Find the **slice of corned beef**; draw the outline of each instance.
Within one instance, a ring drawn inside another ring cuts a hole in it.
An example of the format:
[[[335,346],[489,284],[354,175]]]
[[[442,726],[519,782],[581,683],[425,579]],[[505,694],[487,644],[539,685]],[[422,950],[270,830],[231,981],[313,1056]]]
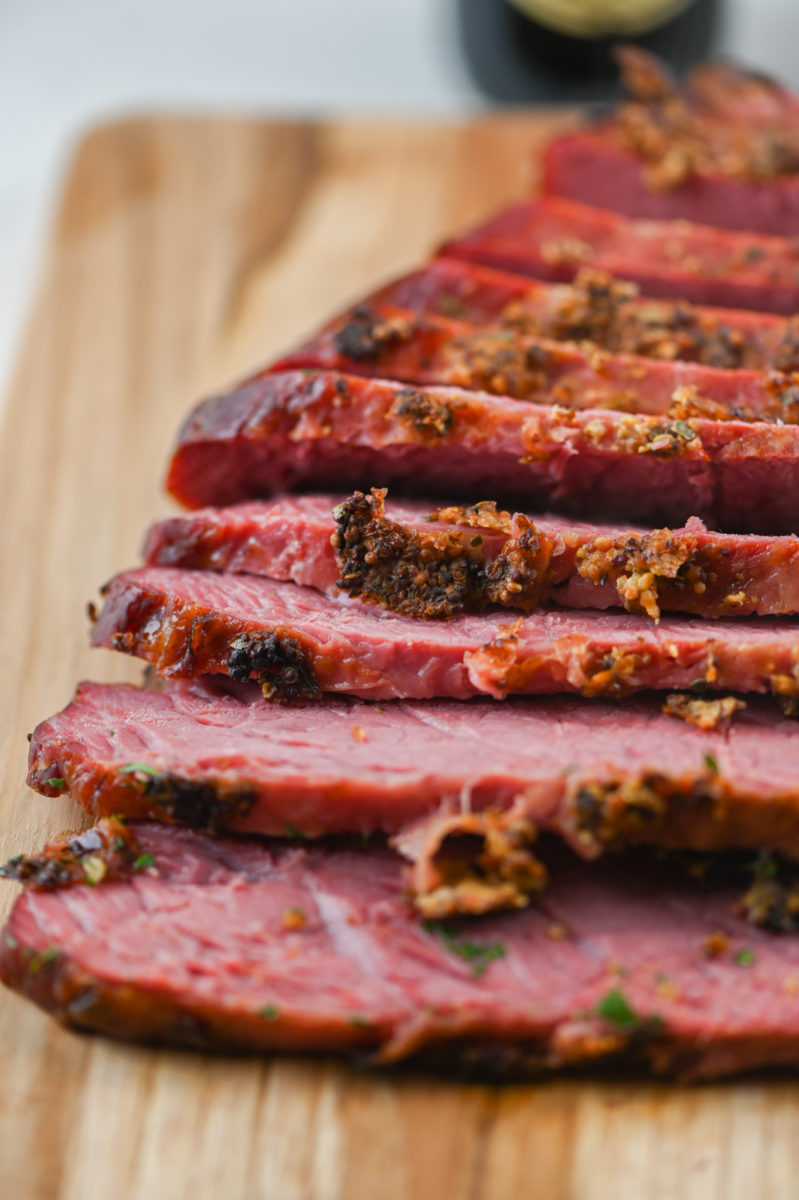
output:
[[[366,1054],[383,1065],[407,1058],[501,1075],[626,1061],[662,1073],[708,1078],[762,1065],[799,1063],[799,940],[754,930],[733,908],[740,883],[711,883],[667,863],[640,856],[587,866],[566,856],[552,858],[547,897],[522,912],[423,925],[406,901],[399,861],[386,852],[277,847],[252,841],[216,840],[165,825],[139,824],[132,829],[139,853],[126,878],[37,890],[35,875],[15,905],[0,940],[0,974],[6,983],[73,1028],[129,1038],[251,1051],[309,1051]]]
[[[676,420],[598,410],[575,412],[451,388],[418,389],[330,372],[307,371],[260,375],[198,406],[185,424],[171,462],[167,484],[175,497],[190,508],[267,497],[290,488],[370,487],[376,482],[418,495],[456,497],[493,496],[502,506],[553,507],[593,519],[614,518],[654,524],[680,524],[695,514],[714,528],[767,533],[794,532],[799,501],[799,431],[797,427],[692,418]]]
[[[450,258],[440,258],[422,269],[390,282],[368,297],[364,304],[376,307],[388,306],[440,316],[477,326],[500,324],[542,338],[593,344],[610,351],[670,361],[677,359],[718,368],[792,372],[799,369],[799,319],[767,313],[694,305],[684,300],[659,300],[640,296],[637,285],[612,277],[605,272],[581,269],[572,283],[547,283]]]
[[[411,880],[417,895],[459,907],[524,901],[529,880],[514,873],[527,868],[537,832],[556,834],[586,858],[638,843],[689,850],[769,849],[799,860],[799,743],[794,722],[765,701],[751,700],[736,712],[728,701],[670,700],[649,696],[618,703],[552,698],[507,703],[436,701],[375,704],[337,699],[286,706],[266,705],[254,685],[225,686],[202,678],[154,692],[121,685],[82,683],[72,703],[34,730],[29,755],[29,784],[47,796],[71,795],[94,816],[151,817],[212,832],[231,831],[302,838],[344,833],[392,835],[414,867]]]
[[[622,695],[639,690],[707,687],[713,690],[799,694],[799,624],[786,618],[696,619],[667,616],[657,625],[629,613],[540,609],[511,621],[505,612],[462,615],[445,622],[420,621],[353,600],[336,599],[310,589],[259,577],[146,566],[117,576],[105,589],[105,601],[93,627],[92,644],[142,657],[167,679],[210,674],[260,682],[267,698],[288,701],[335,691],[371,699],[446,697],[461,699],[477,695],[580,693],[587,696]]]
[[[542,404],[555,404],[572,409],[612,409],[616,411],[663,414],[675,419],[693,416],[743,420],[799,422],[799,376],[750,370],[734,370],[681,361],[661,361],[636,354],[610,353],[594,346],[555,341],[503,323],[476,329],[440,316],[375,304],[363,304],[337,318],[303,346],[273,364],[276,371],[316,368],[397,380],[422,386],[435,385],[455,386]]]
[[[372,489],[372,494],[285,496],[270,502],[252,502],[221,509],[207,508],[161,521],[149,529],[144,552],[148,564],[252,574],[309,586],[333,595],[342,591],[410,616],[438,617],[481,610],[491,603],[528,611],[545,601],[576,608],[622,607],[658,618],[661,610],[689,612],[708,617],[799,613],[799,538],[713,533],[694,517],[685,528],[654,530],[582,523],[549,514],[528,516],[500,511],[492,502],[440,509],[423,501],[385,502],[385,489]]]
[[[554,281],[571,281],[582,266],[603,270],[614,276],[637,283],[645,295],[685,299],[701,304],[766,311],[791,315],[799,311],[799,247],[793,238],[732,231],[684,221],[647,221],[549,196],[509,208],[468,234],[445,243],[440,254]]]
[[[727,66],[711,63],[695,74],[682,91],[651,61],[647,64],[640,50],[627,51],[621,65],[631,98],[593,127],[555,139],[544,153],[543,191],[619,211],[631,216],[658,219],[680,218],[735,229],[790,236],[799,233],[799,99],[770,82]]]

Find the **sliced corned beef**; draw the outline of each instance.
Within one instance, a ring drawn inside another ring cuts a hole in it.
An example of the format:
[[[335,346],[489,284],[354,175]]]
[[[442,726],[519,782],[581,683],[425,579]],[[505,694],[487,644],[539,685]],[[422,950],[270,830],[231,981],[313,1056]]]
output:
[[[254,685],[226,686],[202,679],[152,692],[121,685],[82,683],[72,703],[35,729],[30,748],[28,784],[47,796],[71,795],[91,814],[157,818],[205,830],[313,837],[343,833],[392,835],[413,868],[409,878],[421,910],[475,910],[524,902],[544,881],[530,874],[538,831],[556,834],[586,858],[639,842],[689,850],[768,849],[799,859],[799,744],[795,724],[764,701],[752,700],[735,713],[729,701],[683,700],[682,719],[674,719],[675,701],[646,697],[615,704],[555,698],[507,703],[438,701],[373,704],[337,699],[286,706],[266,706]]]
[[[499,512],[493,503],[438,509],[423,501],[386,502],[382,491],[373,489],[372,494],[285,496],[270,502],[252,502],[221,509],[206,508],[158,522],[148,532],[144,556],[150,564],[254,574],[297,583],[333,594],[343,591],[407,615],[433,617],[480,610],[491,602],[528,611],[544,600],[576,608],[625,607],[657,618],[660,610],[689,612],[703,616],[779,615],[799,612],[799,538],[725,534],[707,531],[698,519],[676,530],[587,524],[548,514],[529,516]]]
[[[795,175],[769,180],[736,179],[717,173],[692,173],[669,188],[650,186],[646,160],[620,142],[612,128],[602,127],[562,135],[549,143],[542,157],[542,190],[545,195],[613,210],[633,219],[663,222],[683,219],[704,226],[716,226],[735,231],[751,230],[754,235],[751,261],[757,262],[761,236],[780,235],[788,239],[799,234],[799,180]],[[709,303],[731,303],[722,290]],[[782,304],[773,311],[789,312]]]
[[[667,616],[657,625],[628,613],[539,609],[514,621],[505,612],[462,615],[445,622],[421,621],[351,600],[334,598],[297,585],[255,577],[176,568],[146,567],[119,575],[106,587],[104,604],[93,628],[92,643],[142,657],[168,679],[216,673],[261,682],[266,697],[289,701],[335,691],[372,699],[444,697],[575,692],[588,696],[621,695],[648,688],[675,689],[701,686],[723,691],[799,693],[799,624],[786,618],[694,619]]]
[[[657,64],[645,61],[641,51],[627,49],[620,65],[631,96],[613,115],[582,131],[556,138],[544,152],[542,185],[544,192],[613,209],[635,217],[662,219],[682,218],[733,229],[791,236],[799,232],[799,99],[771,82],[726,65],[708,64],[691,77],[682,91],[661,71],[655,87]]]
[[[131,830],[140,853],[123,880],[25,891],[16,903],[0,941],[0,973],[5,982],[71,1027],[123,1037],[252,1051],[314,1051],[367,1054],[380,1064],[419,1056],[429,1062],[503,1074],[629,1061],[659,1073],[706,1078],[764,1065],[799,1063],[799,941],[755,930],[733,908],[740,883],[709,883],[680,868],[639,855],[587,866],[566,856],[552,858],[550,888],[540,906],[474,921],[421,924],[405,900],[399,862],[387,852],[275,847],[248,841],[207,839],[188,830],[142,823]]]
[[[747,420],[799,422],[799,386],[791,375],[750,370],[732,370],[683,361],[662,361],[637,354],[611,353],[593,346],[556,341],[506,323],[476,328],[436,315],[376,304],[363,304],[337,318],[296,351],[278,360],[272,369],[279,371],[309,368],[328,369],[407,382],[416,385],[447,385],[572,409],[612,409],[616,411],[661,414],[677,419],[689,416]]]
[[[614,276],[637,283],[645,295],[683,299],[702,304],[766,311],[791,315],[799,311],[799,249],[794,238],[733,231],[685,221],[646,221],[557,197],[548,196],[506,209],[473,231],[445,243],[441,250],[443,255],[554,281],[571,281],[582,266],[606,271]]]
[[[308,371],[261,375],[199,406],[185,424],[170,465],[168,484],[174,496],[189,507],[267,497],[293,487],[333,488],[387,486],[426,496],[466,497],[492,496],[503,506],[554,507],[593,519],[605,517],[655,524],[680,524],[694,514],[715,528],[768,533],[794,532],[799,501],[799,432],[798,427],[693,418],[676,420],[598,410],[575,412],[451,388],[418,389],[330,372]]]
[[[637,285],[613,278],[605,272],[581,269],[572,283],[548,283],[449,258],[440,258],[419,270],[388,283],[366,299],[365,305],[386,306],[437,315],[475,326],[499,324],[542,338],[593,344],[616,353],[633,354],[668,361],[677,359],[718,368],[792,372],[799,369],[799,319],[766,313],[694,305],[685,300],[659,300],[640,296]]]

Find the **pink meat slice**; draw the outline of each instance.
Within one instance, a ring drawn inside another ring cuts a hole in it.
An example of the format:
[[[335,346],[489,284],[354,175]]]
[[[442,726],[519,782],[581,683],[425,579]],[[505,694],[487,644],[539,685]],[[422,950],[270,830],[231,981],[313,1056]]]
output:
[[[500,698],[512,693],[580,692],[586,695],[620,695],[649,688],[672,689],[706,686],[712,690],[799,693],[799,625],[784,617],[712,621],[667,616],[657,626],[630,613],[540,609],[510,622],[506,612],[464,615],[447,622],[427,622],[265,578],[161,567],[147,567],[120,574],[108,586],[103,607],[93,629],[92,644],[140,656],[168,679],[213,673],[260,680],[269,696],[281,699],[336,691],[372,699],[445,697],[462,699],[485,693]]]
[[[434,314],[475,326],[512,324],[547,337],[569,338],[555,332],[564,326],[564,315],[589,302],[591,282],[595,288],[602,275],[579,276],[575,283],[550,283],[456,259],[440,258],[420,269],[387,283],[368,297],[363,304],[373,307],[389,306],[418,313]],[[772,313],[693,305],[684,300],[656,301],[650,297],[632,296],[620,302],[620,310],[645,326],[676,329],[675,344],[682,348],[681,331],[696,337],[700,352],[713,358],[712,349],[735,339],[735,367],[745,369],[795,371],[799,354],[796,317],[785,318]],[[662,344],[657,357],[694,361],[698,350],[666,351]],[[613,288],[613,277],[606,277],[607,286]],[[729,365],[711,361],[708,365]]]
[[[202,508],[153,524],[146,537],[143,557],[151,565],[235,572],[301,584],[334,595],[340,595],[341,563],[330,541],[337,527],[332,512],[344,497],[329,493],[282,497],[267,502],[248,502],[220,509]],[[663,611],[692,612],[704,617],[782,614],[799,612],[799,538],[794,534],[782,538],[709,532],[695,516],[684,528],[669,530],[672,545],[686,547],[686,566],[700,564],[707,575],[699,589],[686,584],[684,571],[672,580],[664,576],[657,581],[657,599]],[[547,599],[568,608],[609,608],[623,605],[615,579],[626,570],[625,547],[648,545],[658,532],[638,526],[617,526],[577,521],[551,514],[532,514],[529,518],[553,545],[546,590]],[[443,528],[457,533],[468,546],[476,533],[481,539],[481,552],[488,564],[507,545],[507,535],[475,524],[451,524],[428,521],[438,505],[420,500],[390,501],[386,506],[387,519],[422,534]],[[581,574],[579,554],[598,550],[610,539],[619,563],[607,567],[605,580]],[[734,607],[726,600],[734,595]]]
[[[679,418],[685,412],[744,420],[799,421],[799,391],[790,375],[767,375],[761,370],[734,370],[679,360],[664,361],[635,354],[599,352],[595,346],[559,341],[502,324],[476,328],[433,314],[421,314],[384,304],[364,304],[337,317],[301,347],[274,363],[272,370],[327,369],[423,385],[459,386],[543,404],[556,404],[569,408],[661,414]]]
[[[185,506],[226,505],[294,489],[370,488],[375,483],[416,495],[496,499],[502,507],[555,508],[591,519],[614,519],[655,524],[681,524],[694,514],[715,528],[764,533],[794,533],[799,502],[799,428],[792,426],[698,419],[679,421],[599,410],[575,412],[452,388],[415,388],[331,372],[302,371],[256,376],[228,394],[205,401],[189,416],[169,465],[168,488]]]
[[[763,701],[750,701],[731,723],[706,731],[663,713],[660,698],[640,697],[619,704],[555,697],[506,703],[433,701],[377,705],[337,698],[288,706],[266,705],[254,685],[230,687],[203,678],[155,692],[124,685],[82,683],[72,703],[35,729],[30,748],[28,784],[46,796],[69,794],[94,816],[152,817],[210,830],[313,837],[343,833],[419,836],[426,818],[433,838],[440,819],[517,808],[537,827],[565,837],[579,854],[590,857],[621,844],[645,842],[697,850],[768,847],[799,859],[799,740],[794,722]],[[409,842],[400,840],[413,860],[421,857]]]
[[[340,595],[341,561],[330,541],[337,528],[332,512],[345,499],[341,494],[282,495],[271,502],[252,502],[221,508],[208,507],[157,522],[147,533],[143,556],[149,564],[252,574],[312,587],[332,595]],[[686,527],[667,531],[669,546],[684,548],[685,562],[673,579],[664,575],[657,580],[658,604],[662,610],[690,612],[703,616],[781,615],[799,612],[799,538],[717,533],[708,530],[694,517]],[[630,569],[627,551],[654,543],[659,533],[639,526],[587,523],[550,514],[529,514],[530,519],[553,546],[545,592],[548,600],[567,607],[604,609],[624,605],[616,580]],[[480,554],[488,564],[507,546],[508,535],[466,522],[456,525],[429,519],[438,507],[432,501],[387,501],[385,518],[421,535],[444,529],[457,533],[473,554],[473,537],[481,538]],[[581,555],[599,554],[609,538],[615,549],[601,576],[580,573]],[[699,588],[685,580],[693,567],[702,569]]]
[[[68,1025],[120,1037],[265,1052],[301,1050],[368,1053],[384,1064],[411,1057],[501,1074],[627,1061],[660,1073],[709,1078],[763,1065],[799,1063],[799,940],[754,931],[734,910],[735,887],[699,880],[667,864],[640,856],[589,866],[566,857],[551,864],[551,886],[544,901],[522,912],[445,925],[421,925],[405,902],[399,862],[386,852],[302,848],[206,838],[191,831],[142,823],[134,829],[146,866],[115,882],[22,893],[4,929],[0,954],[2,980]],[[724,950],[710,959],[708,938]]]
[[[799,249],[792,238],[736,231],[683,221],[641,220],[568,199],[548,196],[504,210],[473,231],[444,243],[442,255],[553,281],[571,281],[581,267],[592,267],[638,284],[645,295],[686,299],[699,304],[751,309],[791,315],[799,311]]]
[[[734,229],[789,236],[799,232],[799,189],[796,126],[799,98],[768,79],[727,64],[702,64],[682,90],[652,61],[627,48],[620,66],[633,99],[593,126],[555,139],[544,152],[543,191],[648,219],[684,219]]]

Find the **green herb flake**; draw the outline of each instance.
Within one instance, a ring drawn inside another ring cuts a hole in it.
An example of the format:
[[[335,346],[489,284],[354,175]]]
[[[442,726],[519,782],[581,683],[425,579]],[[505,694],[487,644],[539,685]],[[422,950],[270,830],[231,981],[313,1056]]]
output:
[[[18,942],[16,938],[10,933],[5,933],[5,943],[10,949],[14,949],[18,948]]]
[[[749,947],[744,947],[735,955],[734,960],[737,965],[748,967],[753,965],[756,960],[756,953]]]
[[[125,837],[117,835],[111,842],[111,849],[115,852],[122,852],[126,849],[127,843]]]
[[[137,857],[133,864],[133,869],[136,871],[142,871],[154,866],[156,861],[153,853],[148,852],[142,854]]]
[[[83,857],[80,864],[83,871],[86,883],[90,886],[94,886],[102,882],[106,876],[108,870],[107,865],[101,855],[97,854],[91,854]]]
[[[478,547],[483,544],[483,539],[481,535],[474,535],[470,540],[470,547]]]
[[[280,1009],[275,1004],[269,1004],[257,1010],[257,1015],[269,1021],[277,1021],[280,1017]]]
[[[109,733],[109,737],[113,738],[117,735],[117,731],[115,729],[111,729],[107,732]]]
[[[120,774],[138,773],[156,777],[159,773],[159,770],[151,765],[143,762],[132,762],[120,768]]]
[[[757,856],[751,865],[750,869],[757,880],[764,880],[773,879],[778,876],[778,868],[776,860],[769,851],[761,851]]]
[[[710,772],[715,775],[719,775],[719,769],[717,759],[710,753],[708,752],[704,754],[704,763]]]
[[[611,989],[599,1002],[596,1009],[596,1015],[621,1029],[631,1029],[640,1025],[641,1021],[638,1015],[629,1003],[620,989]]]
[[[350,1025],[356,1028],[367,1028],[371,1027],[371,1022],[361,1014],[355,1013],[348,1015],[348,1021]]]
[[[441,315],[447,317],[455,318],[463,315],[464,309],[464,304],[460,297],[452,293],[443,293],[438,297],[437,304],[438,311]]]
[[[45,781],[47,786],[55,789],[62,790],[66,788],[67,784],[65,779],[60,777],[52,777]]]
[[[33,952],[28,965],[28,970],[32,973],[37,973],[46,965],[52,962],[58,957],[60,952],[57,947],[50,947],[39,953]]]
[[[286,822],[284,825],[285,836],[292,839],[303,841],[308,840],[308,835],[298,828],[290,823]]]
[[[437,936],[447,950],[471,964],[471,974],[473,978],[481,978],[492,961],[505,957],[506,949],[502,943],[481,944],[461,939],[439,922],[427,920],[424,924],[425,930]]]
[[[673,423],[673,430],[684,440],[689,441],[694,439],[697,436],[691,426],[685,420],[678,420]]]

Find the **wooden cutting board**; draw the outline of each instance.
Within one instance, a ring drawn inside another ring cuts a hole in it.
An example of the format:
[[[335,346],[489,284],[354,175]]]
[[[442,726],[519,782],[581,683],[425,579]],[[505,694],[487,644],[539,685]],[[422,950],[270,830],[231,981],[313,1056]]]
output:
[[[24,787],[26,732],[70,698],[77,678],[137,679],[141,668],[123,657],[86,649],[85,603],[114,571],[135,562],[145,524],[169,508],[160,490],[166,458],[181,418],[198,397],[255,367],[383,278],[416,265],[438,240],[525,192],[531,184],[533,147],[564,119],[531,114],[453,125],[345,121],[321,125],[218,120],[141,120],[93,131],[78,149],[47,252],[38,295],[12,387],[0,450],[0,549],[4,610],[0,641],[3,687],[0,697],[0,853],[37,849],[47,836],[83,823],[71,801],[39,798]],[[785,1078],[700,1087],[582,1079],[506,1087],[454,1085],[417,1075],[363,1074],[331,1061],[243,1060],[144,1049],[66,1033],[30,1005],[3,991],[0,1003],[0,1196],[27,1200],[194,1200],[256,1197],[262,1200],[560,1200],[728,1200],[799,1196],[799,1086]],[[15,890],[5,884],[0,900],[6,910]]]

